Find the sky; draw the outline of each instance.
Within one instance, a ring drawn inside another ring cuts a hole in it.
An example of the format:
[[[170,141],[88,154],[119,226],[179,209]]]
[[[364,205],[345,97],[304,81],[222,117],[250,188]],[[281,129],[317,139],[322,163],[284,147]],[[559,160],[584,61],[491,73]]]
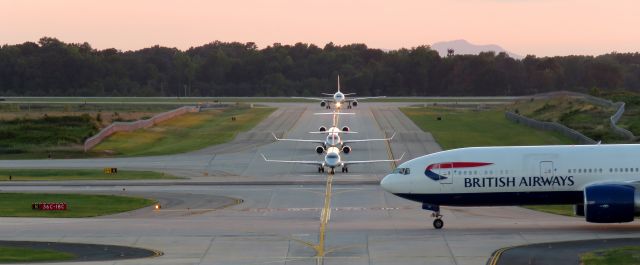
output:
[[[120,0],[98,1],[76,0],[0,0],[0,44],[15,44],[37,40],[44,36],[54,37],[66,42],[82,43],[87,42],[97,49],[114,48],[121,50],[135,50],[156,45],[186,49],[218,40],[223,41],[255,42],[260,49],[277,42],[283,44],[312,43],[322,47],[329,42],[337,44],[363,43],[372,48],[390,49],[407,48],[458,39],[465,39],[474,44],[496,44],[516,54],[546,56],[579,54],[595,55],[613,52],[640,52],[640,1],[634,0],[396,0],[325,0],[319,1],[297,0],[227,0],[221,1],[191,0]]]

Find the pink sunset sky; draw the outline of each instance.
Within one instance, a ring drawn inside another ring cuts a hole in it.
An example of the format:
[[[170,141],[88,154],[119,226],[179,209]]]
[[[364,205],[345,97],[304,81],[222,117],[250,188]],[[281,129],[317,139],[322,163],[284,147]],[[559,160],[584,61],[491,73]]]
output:
[[[364,0],[321,1],[289,0],[251,1],[246,0],[224,1],[185,0],[181,1],[149,0],[108,1],[66,0],[47,1],[21,0],[8,1],[0,0],[0,44],[14,44],[37,40],[44,36],[55,37],[66,42],[89,42],[95,49],[116,48],[122,50],[134,50],[155,45],[185,49],[217,40],[224,41],[256,42],[261,49],[273,43],[292,44],[298,42],[313,43],[322,47],[329,42],[337,44],[364,43],[373,48],[392,49],[405,48],[457,39],[465,39],[475,44],[497,44],[514,53],[523,55],[530,54],[541,56],[580,54],[594,55],[612,52],[640,52],[640,0],[605,1],[601,0],[405,0],[392,1]]]

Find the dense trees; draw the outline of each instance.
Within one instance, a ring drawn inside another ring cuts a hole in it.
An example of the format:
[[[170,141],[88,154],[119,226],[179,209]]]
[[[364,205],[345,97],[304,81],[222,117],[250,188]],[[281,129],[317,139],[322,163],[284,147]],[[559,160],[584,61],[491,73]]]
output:
[[[521,95],[558,90],[589,91],[594,88],[606,90],[615,89],[640,90],[640,53],[625,54],[613,53],[599,56],[527,57],[521,60],[514,59],[503,53],[497,54],[488,52],[477,55],[458,55],[441,57],[427,46],[389,51],[368,48],[364,43],[340,46],[329,43],[322,48],[308,44],[282,45],[277,43],[260,50],[254,43],[232,43],[214,42],[185,51],[157,46],[136,51],[123,52],[113,49],[95,50],[88,43],[68,44],[53,38],[44,37],[36,43],[30,42],[17,45],[5,45],[0,48],[0,96],[276,96],[313,95],[335,89],[335,76],[339,73],[342,77],[344,89],[348,92],[355,92],[362,96],[373,95],[406,96],[454,96]]]

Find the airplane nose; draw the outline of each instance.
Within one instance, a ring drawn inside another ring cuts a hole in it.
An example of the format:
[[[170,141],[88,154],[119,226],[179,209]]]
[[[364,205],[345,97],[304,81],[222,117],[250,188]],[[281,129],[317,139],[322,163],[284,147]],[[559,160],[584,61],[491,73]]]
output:
[[[393,189],[395,185],[393,185],[394,180],[392,180],[396,177],[393,175],[387,175],[382,179],[380,184],[382,188],[386,191],[393,193]]]

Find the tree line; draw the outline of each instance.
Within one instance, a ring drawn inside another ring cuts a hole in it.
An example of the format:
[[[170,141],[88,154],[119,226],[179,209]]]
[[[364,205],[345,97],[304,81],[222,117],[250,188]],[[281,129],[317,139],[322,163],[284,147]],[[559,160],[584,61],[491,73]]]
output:
[[[321,48],[312,44],[281,45],[277,43],[259,50],[255,43],[221,42],[217,41],[183,51],[175,48],[156,46],[135,51],[121,51],[114,49],[97,50],[87,43],[64,43],[55,38],[43,37],[39,41],[0,47],[0,96],[313,96],[336,89],[336,75],[341,76],[343,90],[363,96],[383,95],[392,96],[468,96],[523,95],[560,90],[587,92],[594,89],[605,90],[622,89],[640,91],[640,53],[613,53],[597,56],[572,56],[538,57],[530,55],[520,60],[512,58],[504,53],[484,52],[477,55],[457,55],[442,57],[428,46],[387,51],[369,48],[364,44],[336,45],[330,43]]]

